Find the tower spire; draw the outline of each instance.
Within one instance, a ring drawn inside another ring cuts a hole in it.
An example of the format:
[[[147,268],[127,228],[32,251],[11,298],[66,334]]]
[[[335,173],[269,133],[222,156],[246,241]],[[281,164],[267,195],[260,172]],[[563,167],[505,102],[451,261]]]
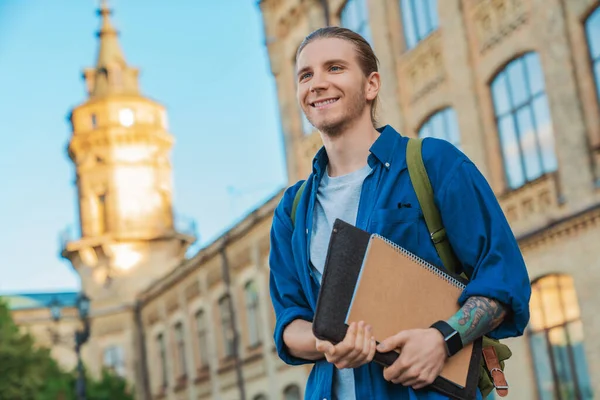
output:
[[[91,68],[87,68],[84,72],[84,78],[87,84],[87,88],[88,94],[91,98],[115,94],[139,94],[138,79],[138,70],[127,65],[125,58],[118,39],[119,33],[110,20],[111,11],[106,0],[100,0],[100,7],[97,12],[101,19],[101,24],[100,29],[97,33],[99,40],[99,48],[95,67]]]
[[[96,67],[98,68],[107,67],[111,65],[117,65],[124,68],[126,65],[125,59],[118,40],[119,33],[112,24],[110,20],[110,16],[112,12],[109,8],[107,0],[101,0],[100,7],[98,10],[98,15],[101,16],[101,27],[97,34],[99,38],[100,43]]]

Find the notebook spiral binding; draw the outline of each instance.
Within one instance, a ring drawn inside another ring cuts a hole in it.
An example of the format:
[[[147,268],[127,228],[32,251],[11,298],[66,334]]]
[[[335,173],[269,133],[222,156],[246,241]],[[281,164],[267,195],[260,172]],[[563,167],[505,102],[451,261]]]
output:
[[[447,282],[460,289],[464,289],[466,285],[456,279],[430,263],[413,254],[383,236],[376,234],[371,235],[380,239],[400,253],[405,256],[409,258],[419,264],[423,267]]]

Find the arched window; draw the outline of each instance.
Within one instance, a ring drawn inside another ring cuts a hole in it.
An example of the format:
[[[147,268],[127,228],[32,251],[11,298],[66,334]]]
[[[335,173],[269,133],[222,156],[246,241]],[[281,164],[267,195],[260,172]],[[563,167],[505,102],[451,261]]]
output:
[[[401,11],[406,43],[408,49],[415,47],[418,43],[438,28],[439,24],[437,8],[438,0],[401,0]]]
[[[585,24],[585,28],[587,36],[588,44],[596,85],[597,97],[600,102],[600,6],[594,10],[594,11],[588,18]]]
[[[162,388],[166,388],[168,385],[168,378],[167,355],[167,351],[166,347],[165,338],[161,332],[156,338],[157,347],[159,355],[160,364],[161,386]]]
[[[284,390],[284,400],[300,400],[300,390],[298,386],[296,385],[288,385]]]
[[[532,294],[530,302],[530,312],[529,337],[540,400],[592,399],[592,392],[583,345],[583,327],[580,318],[580,311],[572,277],[565,275],[555,274],[542,277],[532,283]]]
[[[198,368],[208,367],[208,337],[207,339],[208,330],[206,316],[203,310],[199,310],[195,315],[196,327],[196,331],[198,343]]]
[[[185,341],[182,322],[177,322],[174,327],[174,331],[176,351],[176,356],[178,360],[178,364],[177,369],[178,377],[186,376],[186,350]]]
[[[502,149],[508,186],[513,189],[517,188],[541,176],[546,173],[555,171],[557,167],[552,123],[544,85],[544,78],[538,54],[531,52],[508,63],[505,68],[496,75],[491,84],[491,88],[497,125]]]
[[[254,400],[268,400],[268,397],[266,395],[262,394],[260,394],[256,395],[253,399]]]
[[[231,298],[226,295],[221,297],[219,301],[219,310],[221,318],[221,325],[223,334],[224,352],[225,358],[234,356],[234,341],[233,322],[231,312]]]
[[[419,130],[418,134],[420,138],[433,137],[446,140],[460,149],[460,135],[455,111],[451,108],[446,108],[439,111],[432,115],[424,122]]]
[[[340,15],[341,25],[359,34],[372,45],[372,41],[369,23],[369,16],[367,4],[367,0],[348,0],[342,10]]]
[[[258,290],[254,281],[251,281],[246,284],[245,288],[246,310],[248,329],[248,338],[250,347],[256,346],[260,343],[259,300]]]

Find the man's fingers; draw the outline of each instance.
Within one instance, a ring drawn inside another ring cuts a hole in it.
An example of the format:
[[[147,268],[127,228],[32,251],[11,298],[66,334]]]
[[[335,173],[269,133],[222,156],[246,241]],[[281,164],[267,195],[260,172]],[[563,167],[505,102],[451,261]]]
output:
[[[380,343],[377,347],[377,350],[383,352],[388,352],[398,348],[402,347],[406,341],[408,339],[409,335],[408,331],[402,331],[397,334],[387,338]]]
[[[371,326],[367,324],[364,328],[363,339],[361,343],[357,343],[358,347],[359,345],[361,349],[361,355],[366,356],[369,354],[371,342],[372,333]]]
[[[324,353],[332,357],[335,353],[335,347],[332,343],[328,341],[324,341],[317,339],[316,343],[316,347],[317,351]]]
[[[376,341],[374,336],[371,336],[369,343],[369,351],[367,359],[368,362],[372,361],[376,352],[376,345],[377,347]]]

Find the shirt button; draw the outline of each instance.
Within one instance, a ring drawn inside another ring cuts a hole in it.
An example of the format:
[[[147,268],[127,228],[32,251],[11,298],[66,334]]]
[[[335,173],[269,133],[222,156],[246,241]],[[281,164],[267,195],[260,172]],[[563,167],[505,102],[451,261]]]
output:
[[[388,168],[390,167],[390,163],[385,163],[385,167]]]
[[[310,230],[306,229],[306,233],[308,236],[309,231]]]

